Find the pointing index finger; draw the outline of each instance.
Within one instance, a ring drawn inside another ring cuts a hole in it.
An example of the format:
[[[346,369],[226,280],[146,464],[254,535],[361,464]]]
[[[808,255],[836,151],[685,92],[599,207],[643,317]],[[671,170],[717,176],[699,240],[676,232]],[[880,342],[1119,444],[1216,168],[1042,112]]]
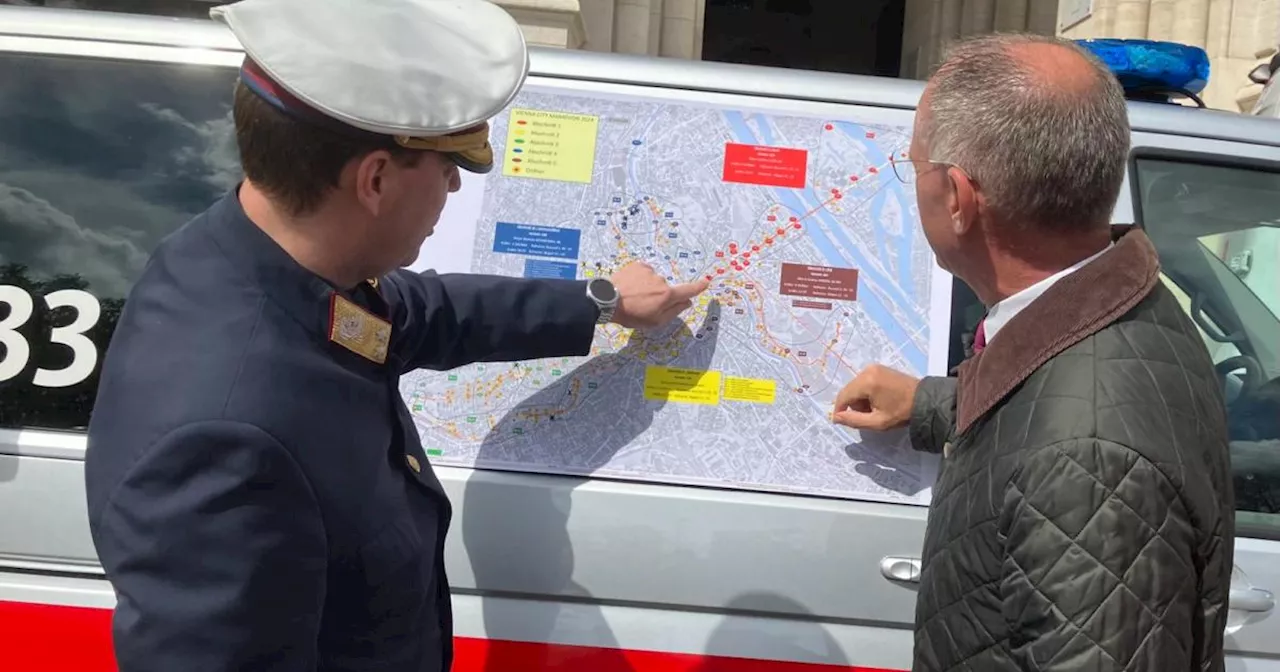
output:
[[[835,409],[837,412],[845,410],[858,403],[868,401],[869,396],[865,387],[865,382],[860,375],[838,392],[835,404]]]
[[[670,296],[668,303],[673,304],[684,301],[688,301],[701,294],[709,288],[711,281],[705,278],[695,281],[673,286],[671,287]]]

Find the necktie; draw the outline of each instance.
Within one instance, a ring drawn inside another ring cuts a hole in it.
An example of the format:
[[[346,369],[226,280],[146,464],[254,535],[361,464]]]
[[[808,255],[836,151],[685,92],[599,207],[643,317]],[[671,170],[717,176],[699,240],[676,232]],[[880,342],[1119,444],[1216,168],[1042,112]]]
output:
[[[973,352],[975,355],[981,352],[986,346],[985,319],[978,323],[975,332],[973,344]]]

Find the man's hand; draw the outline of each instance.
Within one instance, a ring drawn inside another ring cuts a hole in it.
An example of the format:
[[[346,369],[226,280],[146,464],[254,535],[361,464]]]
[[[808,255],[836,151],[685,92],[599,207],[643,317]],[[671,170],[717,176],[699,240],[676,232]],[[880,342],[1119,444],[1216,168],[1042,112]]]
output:
[[[613,322],[628,328],[648,328],[662,326],[674,319],[678,314],[692,305],[692,299],[710,287],[710,281],[704,278],[694,282],[678,285],[670,285],[649,266],[641,262],[632,262],[617,271],[610,279],[619,295],[619,301],[612,318]]]
[[[880,365],[872,365],[863,370],[838,393],[832,417],[833,422],[855,429],[883,431],[903,427],[909,423],[919,379]]]

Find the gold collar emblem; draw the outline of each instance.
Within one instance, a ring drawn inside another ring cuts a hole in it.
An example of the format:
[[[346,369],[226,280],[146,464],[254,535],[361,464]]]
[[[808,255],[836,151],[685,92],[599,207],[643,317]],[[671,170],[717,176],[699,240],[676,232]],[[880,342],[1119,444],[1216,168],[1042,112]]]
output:
[[[384,364],[388,353],[389,341],[392,328],[390,323],[374,315],[336,292],[331,295],[329,340],[345,348],[378,364]]]

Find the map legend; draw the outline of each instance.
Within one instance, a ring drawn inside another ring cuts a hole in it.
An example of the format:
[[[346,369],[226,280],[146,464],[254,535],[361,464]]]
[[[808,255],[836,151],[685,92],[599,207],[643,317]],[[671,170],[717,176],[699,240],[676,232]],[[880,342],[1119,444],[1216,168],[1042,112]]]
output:
[[[723,171],[723,181],[762,186],[784,187],[796,189],[805,188],[808,152],[800,149],[729,143],[725,145]]]
[[[507,133],[503,175],[509,177],[523,177],[589,184],[593,177],[599,117],[579,114],[517,108],[511,110]]]

